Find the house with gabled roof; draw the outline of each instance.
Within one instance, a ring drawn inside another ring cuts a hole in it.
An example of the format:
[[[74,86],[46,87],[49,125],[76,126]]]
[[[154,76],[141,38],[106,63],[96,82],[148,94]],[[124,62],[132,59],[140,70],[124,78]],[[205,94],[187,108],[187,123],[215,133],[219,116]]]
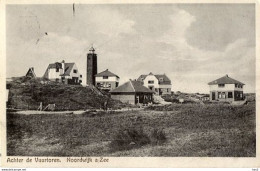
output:
[[[75,84],[73,85],[81,84],[82,82],[82,76],[79,72],[77,67],[75,63],[65,63],[64,59],[62,62],[58,62],[49,64],[44,74],[43,78],[49,79],[49,80],[58,82],[66,84]]]
[[[228,101],[230,102],[235,101],[244,100],[243,88],[245,84],[232,78],[227,75],[224,76],[208,83],[210,90],[210,101]]]
[[[118,87],[120,78],[119,76],[113,73],[107,69],[106,70],[99,73],[95,75],[95,84],[96,84],[95,86],[99,89],[103,90],[104,91],[109,91],[114,89]]]
[[[124,103],[135,104],[147,104],[152,102],[153,100],[153,93],[155,92],[146,87],[142,85],[142,82],[130,80],[129,81],[110,91],[111,97],[113,99],[118,100]]]
[[[147,75],[142,75],[136,80],[142,82],[144,86],[155,92],[158,95],[162,95],[171,94],[171,90],[172,86],[171,81],[166,75],[167,74],[154,74],[151,72]]]

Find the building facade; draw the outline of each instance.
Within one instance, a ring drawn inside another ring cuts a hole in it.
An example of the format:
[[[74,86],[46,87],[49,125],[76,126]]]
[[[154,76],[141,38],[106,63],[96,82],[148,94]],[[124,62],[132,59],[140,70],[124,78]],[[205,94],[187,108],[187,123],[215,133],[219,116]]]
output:
[[[226,101],[230,102],[235,101],[244,100],[243,88],[245,84],[232,78],[231,78],[227,75],[225,76],[220,78],[209,83],[208,83],[210,90],[210,101]]]
[[[103,90],[104,91],[109,91],[114,89],[118,87],[120,78],[119,76],[111,72],[108,69],[104,71],[97,74],[96,73],[95,80],[96,85],[95,86],[99,89]]]
[[[95,82],[95,76],[97,73],[97,54],[95,54],[95,49],[92,47],[91,47],[88,54],[87,55],[87,59],[86,76],[86,84],[89,85],[96,85]]]
[[[44,76],[42,77],[50,80],[66,84],[72,84],[77,85],[82,83],[82,76],[79,72],[77,67],[75,63],[65,63],[64,59],[61,63],[58,62],[50,64],[49,65],[46,70]]]
[[[160,75],[156,74],[154,76],[154,74],[150,72],[148,75],[142,75],[136,80],[142,82],[144,86],[155,92],[156,94],[161,96],[162,95],[166,95],[171,94],[171,86],[172,88],[171,80],[164,74]]]
[[[145,104],[152,103],[153,101],[153,91],[142,85],[142,83],[138,81],[133,81],[131,80],[110,91],[112,100],[113,99],[118,100],[124,103],[135,104]]]

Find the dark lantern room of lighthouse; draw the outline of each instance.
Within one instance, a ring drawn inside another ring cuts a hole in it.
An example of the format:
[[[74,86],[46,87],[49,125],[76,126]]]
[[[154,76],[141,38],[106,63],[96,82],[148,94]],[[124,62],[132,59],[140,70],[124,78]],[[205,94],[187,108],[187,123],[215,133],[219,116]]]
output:
[[[97,73],[97,54],[95,54],[95,50],[92,45],[92,47],[90,49],[88,54],[87,55],[87,64],[86,73],[87,71],[86,75],[87,77],[86,81],[87,85],[95,85],[95,76]]]

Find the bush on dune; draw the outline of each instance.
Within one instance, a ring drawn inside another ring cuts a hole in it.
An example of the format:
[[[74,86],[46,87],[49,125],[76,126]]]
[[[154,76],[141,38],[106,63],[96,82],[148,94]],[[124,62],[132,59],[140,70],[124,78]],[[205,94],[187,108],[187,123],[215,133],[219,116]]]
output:
[[[84,87],[80,85],[66,85],[61,83],[51,82],[44,82],[38,79],[33,79],[29,80],[25,78],[20,78],[7,84],[10,86],[9,100],[8,107],[21,109],[25,109],[36,110],[39,106],[42,101],[44,107],[50,104],[56,104],[56,110],[78,110],[94,108],[101,108],[105,101],[108,101],[108,108],[118,108],[122,106],[121,102],[114,100],[110,98],[106,95],[102,95],[98,94],[90,87]]]
[[[129,150],[135,148],[139,148],[145,145],[151,144],[156,145],[162,144],[162,143],[166,142],[166,138],[165,133],[162,129],[156,129],[158,128],[152,129],[152,130],[150,134],[145,133],[144,129],[141,127],[137,128],[128,128],[123,130],[119,130],[115,135],[113,140],[111,141],[110,146],[110,147],[112,151],[116,151]]]

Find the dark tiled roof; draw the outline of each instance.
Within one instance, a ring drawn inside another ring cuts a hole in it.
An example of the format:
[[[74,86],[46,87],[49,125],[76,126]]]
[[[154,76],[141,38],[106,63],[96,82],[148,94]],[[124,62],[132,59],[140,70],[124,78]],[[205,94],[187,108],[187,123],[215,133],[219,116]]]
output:
[[[62,68],[62,64],[58,62],[55,62],[57,63],[49,64],[48,69],[53,68],[57,68],[61,69]]]
[[[232,78],[231,78],[227,75],[225,76],[224,76],[218,79],[208,83],[208,85],[223,84],[240,84],[245,85],[245,84]]]
[[[65,73],[60,76],[69,76],[75,63],[65,63]]]
[[[154,76],[159,80],[159,84],[171,84],[171,80],[164,74],[155,74]],[[143,78],[144,79],[149,75],[140,75],[142,76],[138,76],[140,77],[136,80],[139,81],[143,82]],[[161,77],[163,81],[160,81],[160,79]],[[153,73],[148,74],[150,75],[151,74]]]
[[[114,89],[109,92],[114,93],[131,93],[135,92],[150,93],[154,93],[153,91],[146,87],[142,85],[142,82],[138,81],[133,81],[131,80]]]
[[[36,78],[36,75],[34,71],[34,70],[33,66],[31,69],[30,67],[26,74],[26,77],[31,77]]]
[[[115,76],[119,78],[119,76],[111,72],[107,69],[106,70],[95,75],[97,77],[109,76],[112,77],[110,76]]]

